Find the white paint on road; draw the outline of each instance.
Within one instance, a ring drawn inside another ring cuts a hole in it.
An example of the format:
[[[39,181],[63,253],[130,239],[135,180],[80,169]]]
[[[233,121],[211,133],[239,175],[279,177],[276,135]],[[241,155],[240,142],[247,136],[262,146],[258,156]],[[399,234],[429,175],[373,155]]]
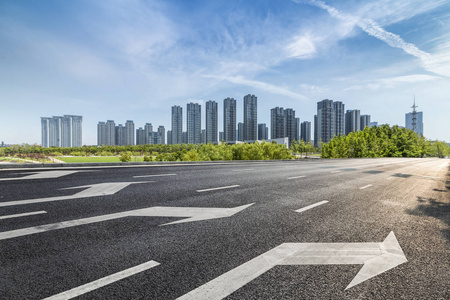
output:
[[[22,213],[18,214],[10,215],[0,216],[0,220],[14,218],[28,216],[42,214],[48,213],[45,211],[37,211],[35,212]]]
[[[144,271],[160,265],[161,264],[157,262],[152,260],[145,263],[139,265],[116,273],[97,280],[58,294],[44,299],[45,300],[60,300],[71,299],[87,293],[102,287],[123,279]]]
[[[66,196],[62,196],[43,198],[32,199],[13,201],[4,202],[0,202],[0,207],[12,206],[30,204],[34,203],[38,203],[58,201],[64,200],[84,198],[101,196],[108,195],[112,195],[132,184],[150,183],[155,181],[145,181],[141,182],[120,182],[104,183],[66,188],[62,189],[71,189],[88,188],[73,195]]]
[[[420,176],[423,178],[438,179],[442,178],[441,177],[427,176]]]
[[[321,201],[311,205],[305,207],[300,209],[294,211],[301,213],[299,212],[303,212],[318,206],[328,203],[330,201],[323,200],[325,201]]]
[[[340,173],[342,171],[337,170],[329,172],[332,174],[336,173]]]
[[[300,175],[302,176],[298,176],[286,178],[289,180],[301,178],[305,178],[307,176],[304,175]]]
[[[86,218],[43,225],[21,229],[3,232],[0,232],[0,240],[35,234],[54,230],[107,221],[127,217],[173,217],[188,218],[164,224],[162,225],[168,225],[206,220],[229,217],[241,211],[254,204],[254,203],[249,204],[232,208],[216,208],[194,207],[153,207],[128,211]]]
[[[363,189],[365,189],[374,186],[372,184],[368,184],[368,185],[358,188],[362,190]]]
[[[202,300],[223,299],[245,285],[276,266],[283,265],[317,265],[340,264],[363,264],[363,266],[347,287],[347,289],[389,270],[403,263],[408,262],[393,232],[391,232],[382,243],[284,243],[212,280],[177,299],[182,300]]]
[[[56,170],[54,171],[48,171],[32,172],[35,174],[28,175],[23,177],[7,178],[1,178],[0,181],[24,180],[42,179],[57,178],[80,172],[81,171],[62,171]]]
[[[387,180],[395,179],[394,178],[394,177],[388,177]]]
[[[195,191],[199,192],[204,192],[218,190],[224,189],[228,189],[238,187],[241,185],[233,185],[229,186],[219,187],[213,188],[198,190]]]
[[[133,178],[139,178],[154,177],[158,177],[171,176],[175,176],[178,174],[157,174],[153,175],[147,175],[133,176]]]

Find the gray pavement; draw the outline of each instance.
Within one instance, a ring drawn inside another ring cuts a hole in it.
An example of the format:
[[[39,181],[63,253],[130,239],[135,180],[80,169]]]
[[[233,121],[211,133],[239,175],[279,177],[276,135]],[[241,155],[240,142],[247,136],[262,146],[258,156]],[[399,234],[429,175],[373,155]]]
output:
[[[0,295],[4,299],[149,299],[449,299],[450,265],[449,260],[450,160],[391,158],[387,159],[358,159],[267,162],[246,162],[218,164],[162,165],[155,166],[62,168],[19,170],[0,170]]]

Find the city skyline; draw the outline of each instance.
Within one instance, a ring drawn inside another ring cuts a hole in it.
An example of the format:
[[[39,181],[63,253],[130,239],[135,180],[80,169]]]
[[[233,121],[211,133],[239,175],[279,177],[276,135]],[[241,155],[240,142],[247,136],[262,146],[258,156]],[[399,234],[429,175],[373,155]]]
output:
[[[447,115],[450,108],[450,3],[446,1],[387,0],[358,2],[352,1],[281,1],[277,2],[199,1],[188,3],[181,1],[132,1],[128,3],[91,1],[59,2],[45,0],[36,2],[18,0],[2,2],[0,12],[0,98],[3,104],[0,122],[0,140],[7,144],[41,144],[41,129],[37,125],[41,116],[57,116],[64,105],[64,111],[83,116],[83,144],[97,145],[97,125],[100,120],[132,120],[137,124],[153,123],[171,130],[170,109],[173,105],[184,106],[191,101],[205,107],[206,101],[213,100],[222,108],[222,100],[228,97],[236,99],[236,125],[243,121],[243,95],[252,94],[258,97],[257,123],[270,124],[270,109],[279,106],[292,108],[301,122],[314,122],[317,102],[327,98],[345,103],[347,110],[356,109],[371,116],[371,123],[405,126],[405,114],[409,112],[414,96],[423,114],[425,138],[450,141],[450,121]],[[223,131],[223,114],[218,110],[218,132]],[[184,121],[182,131],[186,130]]]

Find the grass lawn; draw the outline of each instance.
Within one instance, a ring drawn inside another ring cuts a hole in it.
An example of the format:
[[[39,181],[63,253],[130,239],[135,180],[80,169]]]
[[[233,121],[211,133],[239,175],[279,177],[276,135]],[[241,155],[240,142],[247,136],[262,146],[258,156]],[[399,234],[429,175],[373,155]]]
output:
[[[67,163],[87,163],[106,162],[120,162],[120,161],[119,157],[112,156],[96,157],[89,157],[75,156],[73,157],[55,157],[59,160],[63,161]],[[143,161],[143,157],[132,157],[130,162]]]

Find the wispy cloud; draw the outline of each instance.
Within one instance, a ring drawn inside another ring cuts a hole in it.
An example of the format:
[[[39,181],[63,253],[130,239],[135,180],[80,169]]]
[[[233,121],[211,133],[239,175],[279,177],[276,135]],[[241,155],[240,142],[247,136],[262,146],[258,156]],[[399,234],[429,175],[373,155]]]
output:
[[[405,41],[398,35],[388,31],[383,28],[375,21],[369,18],[363,18],[353,15],[344,13],[320,0],[311,0],[305,1],[293,0],[297,3],[307,3],[325,10],[333,17],[347,23],[353,24],[361,29],[368,34],[384,42],[390,46],[401,49],[406,53],[418,58],[422,61],[423,66],[428,70],[437,74],[446,76],[450,76],[449,68],[447,64],[447,60],[440,55],[434,56],[431,54],[421,50],[413,44]],[[446,63],[446,67],[442,68],[442,63]]]
[[[366,80],[364,84],[353,85],[347,88],[343,89],[343,91],[353,91],[366,89],[375,90],[380,89],[393,88],[398,85],[408,83],[406,84],[415,83],[427,82],[429,81],[442,80],[442,77],[435,76],[424,74],[414,74],[412,75],[400,76],[384,78],[373,80]],[[350,81],[347,78],[346,81]]]
[[[208,78],[213,78],[227,81],[232,83],[251,87],[271,93],[285,96],[289,97],[293,99],[300,100],[306,102],[310,100],[306,96],[293,92],[286,88],[274,85],[264,82],[246,79],[241,76],[224,76],[206,75],[202,76]]]

